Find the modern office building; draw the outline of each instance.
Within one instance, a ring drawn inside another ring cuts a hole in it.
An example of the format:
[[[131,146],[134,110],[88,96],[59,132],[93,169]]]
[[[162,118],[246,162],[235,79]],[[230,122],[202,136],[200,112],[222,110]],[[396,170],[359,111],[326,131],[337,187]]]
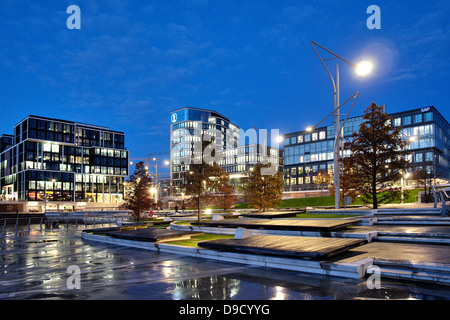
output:
[[[128,152],[125,148],[125,136],[123,132],[113,131],[106,127],[29,115],[14,127],[14,135],[1,135],[0,174],[0,187],[2,200],[30,201],[35,202],[42,200],[46,194],[46,201],[85,202],[119,202],[123,200],[124,189],[123,185],[124,179],[128,174]]]
[[[422,168],[438,179],[446,180],[450,179],[450,125],[434,106],[405,111],[389,114],[395,126],[401,126],[404,139],[414,137],[414,141],[410,141],[408,148],[412,153],[409,157],[410,165],[409,170],[412,174],[406,184],[414,183],[414,174],[418,168]],[[314,188],[319,170],[327,170],[332,176],[333,170],[334,125],[315,128],[312,132],[306,130],[285,134],[284,147],[285,160],[284,165],[285,190],[293,191],[304,190]],[[348,118],[344,126],[344,139],[349,139],[353,133],[359,130],[359,126],[363,120],[361,115],[356,117]]]
[[[255,141],[246,145],[241,145],[241,129],[230,121],[230,119],[212,110],[185,107],[172,112],[170,116],[171,123],[170,128],[170,135],[171,139],[170,144],[170,170],[172,186],[176,188],[184,184],[184,178],[189,169],[189,165],[201,156],[202,148],[202,138],[205,134],[213,138],[213,142],[218,155],[221,156],[219,163],[231,177],[237,179],[248,173],[249,168],[259,162],[269,161],[277,166],[277,171],[281,170],[283,165],[283,158],[281,150],[260,144]]]

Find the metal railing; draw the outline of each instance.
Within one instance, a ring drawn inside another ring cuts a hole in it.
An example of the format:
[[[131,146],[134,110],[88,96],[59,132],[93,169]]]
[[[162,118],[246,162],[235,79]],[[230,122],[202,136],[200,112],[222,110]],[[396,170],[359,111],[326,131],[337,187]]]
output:
[[[447,201],[449,201],[450,199],[449,195],[447,193],[448,190],[450,193],[450,188],[448,188],[450,185],[446,184],[444,185],[434,185],[433,184],[432,189],[434,200],[434,208],[437,208],[438,201],[442,203],[442,216],[446,216],[449,212],[447,205]],[[446,187],[442,189],[436,189],[436,187]]]
[[[0,218],[0,227],[2,231],[2,234],[5,234],[7,226],[14,226],[14,229],[17,233],[19,230],[19,226],[26,226],[27,230],[30,231],[31,229],[31,225],[35,225],[39,224],[41,230],[42,226],[45,222],[45,218],[43,217],[33,218],[35,217],[20,217],[20,215],[16,216],[18,217],[4,218]]]
[[[112,212],[98,211],[92,212],[47,212],[44,216],[32,217],[28,216],[23,218],[19,213],[16,217],[0,218],[0,226],[1,234],[5,235],[7,230],[13,230],[17,234],[21,228],[21,230],[25,229],[30,232],[33,226],[41,230],[45,229],[52,229],[63,225],[67,228],[73,225],[76,229],[80,225],[84,225],[85,229],[89,226],[95,227],[100,225],[102,226],[107,225],[116,224],[120,221],[128,220],[129,214],[127,211],[117,212]]]

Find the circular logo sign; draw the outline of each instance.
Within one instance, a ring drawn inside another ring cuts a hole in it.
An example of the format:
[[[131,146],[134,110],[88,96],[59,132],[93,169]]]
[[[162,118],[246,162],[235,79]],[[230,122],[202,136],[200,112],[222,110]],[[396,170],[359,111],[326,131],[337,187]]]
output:
[[[171,122],[174,123],[176,122],[178,117],[177,114],[178,113],[173,113],[171,116]]]

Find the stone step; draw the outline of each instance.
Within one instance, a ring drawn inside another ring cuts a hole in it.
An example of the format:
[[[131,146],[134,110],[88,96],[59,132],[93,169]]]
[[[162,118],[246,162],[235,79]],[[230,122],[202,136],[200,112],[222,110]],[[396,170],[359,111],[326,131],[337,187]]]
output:
[[[312,209],[306,208],[310,212],[308,213],[319,214],[336,214],[362,216],[369,216],[373,215],[376,211],[377,210],[369,209],[318,209]]]
[[[379,230],[381,231],[376,231],[378,237],[411,237],[432,238],[437,238],[450,239],[450,233],[444,232],[433,232],[433,230],[428,231],[424,230],[419,232],[417,231],[406,230],[404,231],[391,231]]]
[[[393,242],[412,243],[429,244],[446,245],[450,245],[450,238],[431,237],[411,236],[397,236],[393,235],[391,236],[378,236],[373,239],[373,241]]]
[[[439,208],[434,209],[430,208],[431,209],[379,209],[376,213],[375,211],[374,215],[424,215],[436,215],[440,216],[442,213],[441,209]]]
[[[397,216],[377,217],[378,222],[379,221],[387,221],[391,220],[402,221],[407,221],[411,220],[422,221],[420,220],[427,221],[450,221],[450,217],[432,216],[418,216],[420,215],[413,216],[403,215],[405,216],[399,215],[401,216]]]
[[[406,262],[391,260],[375,260],[372,264],[380,268],[381,282],[383,277],[416,281],[427,282],[437,284],[450,285],[450,265],[439,263],[427,263],[406,261]]]
[[[446,275],[450,275],[450,264],[444,263],[417,262],[409,261],[396,260],[380,259],[375,259],[373,263],[375,265],[382,267],[397,269],[401,269],[410,270],[417,272],[421,271],[428,272],[437,273]]]
[[[450,226],[450,221],[442,220],[429,220],[423,219],[397,220],[394,219],[390,220],[379,220],[372,223],[375,225],[417,225],[415,226],[423,225],[444,226]]]
[[[427,282],[435,284],[450,285],[450,273],[433,272],[428,270],[420,271],[408,269],[387,267],[382,266],[384,267],[380,267],[381,282],[384,277],[398,279],[414,281]]]

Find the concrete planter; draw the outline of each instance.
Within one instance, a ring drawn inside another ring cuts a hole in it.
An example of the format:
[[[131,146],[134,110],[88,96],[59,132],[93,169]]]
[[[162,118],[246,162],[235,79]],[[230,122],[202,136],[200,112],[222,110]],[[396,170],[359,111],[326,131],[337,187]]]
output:
[[[201,248],[189,247],[163,243],[156,243],[127,240],[91,234],[82,231],[82,238],[88,240],[131,247],[160,252],[176,254],[195,257],[249,265],[301,272],[340,277],[355,279],[360,279],[365,277],[366,271],[373,263],[373,259],[367,258],[351,263],[330,262],[322,261],[275,257],[259,255],[217,251]]]

